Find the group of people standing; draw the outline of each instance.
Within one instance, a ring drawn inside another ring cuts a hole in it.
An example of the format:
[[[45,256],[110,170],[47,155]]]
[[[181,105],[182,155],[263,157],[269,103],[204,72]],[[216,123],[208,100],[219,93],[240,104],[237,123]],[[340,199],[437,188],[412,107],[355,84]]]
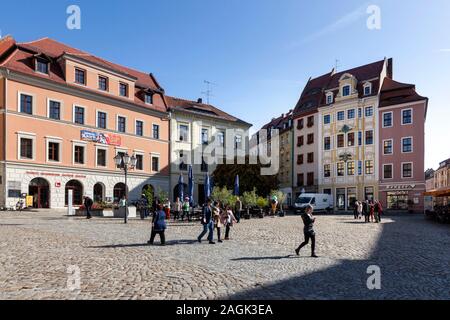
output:
[[[372,222],[379,223],[381,222],[381,218],[383,211],[382,203],[378,200],[367,200],[365,201],[356,201],[354,205],[354,220],[360,220],[364,216],[366,223]]]

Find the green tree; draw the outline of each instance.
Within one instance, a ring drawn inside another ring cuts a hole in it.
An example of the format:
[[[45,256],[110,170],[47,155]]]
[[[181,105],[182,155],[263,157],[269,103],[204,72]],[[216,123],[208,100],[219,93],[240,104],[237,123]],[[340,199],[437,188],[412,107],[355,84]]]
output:
[[[248,208],[255,207],[257,204],[258,196],[256,192],[256,188],[252,188],[254,189],[251,191],[244,192],[242,199],[243,205]]]
[[[279,183],[277,175],[269,176],[261,175],[261,168],[264,167],[260,164],[248,164],[249,160],[247,156],[246,159],[245,164],[237,164],[237,160],[234,160],[235,164],[219,164],[213,174],[214,183],[219,186],[225,186],[234,191],[235,176],[239,174],[240,189],[240,193],[251,192],[256,188],[256,192],[261,196],[265,197],[269,196],[270,191],[278,188]]]

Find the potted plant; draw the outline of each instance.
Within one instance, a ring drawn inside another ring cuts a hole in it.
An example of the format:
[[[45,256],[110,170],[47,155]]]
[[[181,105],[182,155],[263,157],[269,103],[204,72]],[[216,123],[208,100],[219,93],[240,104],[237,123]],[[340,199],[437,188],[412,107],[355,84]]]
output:
[[[242,199],[243,200],[243,204],[246,210],[244,214],[244,219],[250,219],[251,217],[250,210],[257,205],[257,201],[258,197],[256,193],[256,188],[254,188],[253,191],[249,192],[244,192]]]
[[[258,216],[260,218],[264,218],[264,208],[266,208],[269,204],[269,202],[267,198],[262,197],[258,197],[257,201],[257,205],[259,209]]]

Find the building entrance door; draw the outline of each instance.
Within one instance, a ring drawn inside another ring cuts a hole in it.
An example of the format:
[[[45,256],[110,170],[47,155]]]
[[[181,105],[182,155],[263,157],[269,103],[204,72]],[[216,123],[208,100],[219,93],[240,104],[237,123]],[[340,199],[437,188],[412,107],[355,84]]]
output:
[[[50,188],[49,184],[45,179],[41,178],[35,178],[30,182],[29,187],[28,194],[32,196],[33,196],[33,208],[41,209],[44,208],[50,208]]]

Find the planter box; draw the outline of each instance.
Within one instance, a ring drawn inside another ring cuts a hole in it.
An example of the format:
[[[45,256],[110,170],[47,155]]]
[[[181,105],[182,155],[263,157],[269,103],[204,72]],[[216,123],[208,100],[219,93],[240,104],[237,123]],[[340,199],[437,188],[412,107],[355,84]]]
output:
[[[103,210],[101,209],[102,210],[95,209],[90,211],[91,215],[91,216],[96,217],[103,217]],[[87,211],[85,210],[76,209],[75,212],[75,216],[82,216],[86,217],[87,215]]]
[[[121,208],[117,208],[113,209],[113,217],[116,218],[124,218],[125,216],[126,208],[124,207],[119,207]],[[128,218],[136,218],[136,207],[128,207]]]

